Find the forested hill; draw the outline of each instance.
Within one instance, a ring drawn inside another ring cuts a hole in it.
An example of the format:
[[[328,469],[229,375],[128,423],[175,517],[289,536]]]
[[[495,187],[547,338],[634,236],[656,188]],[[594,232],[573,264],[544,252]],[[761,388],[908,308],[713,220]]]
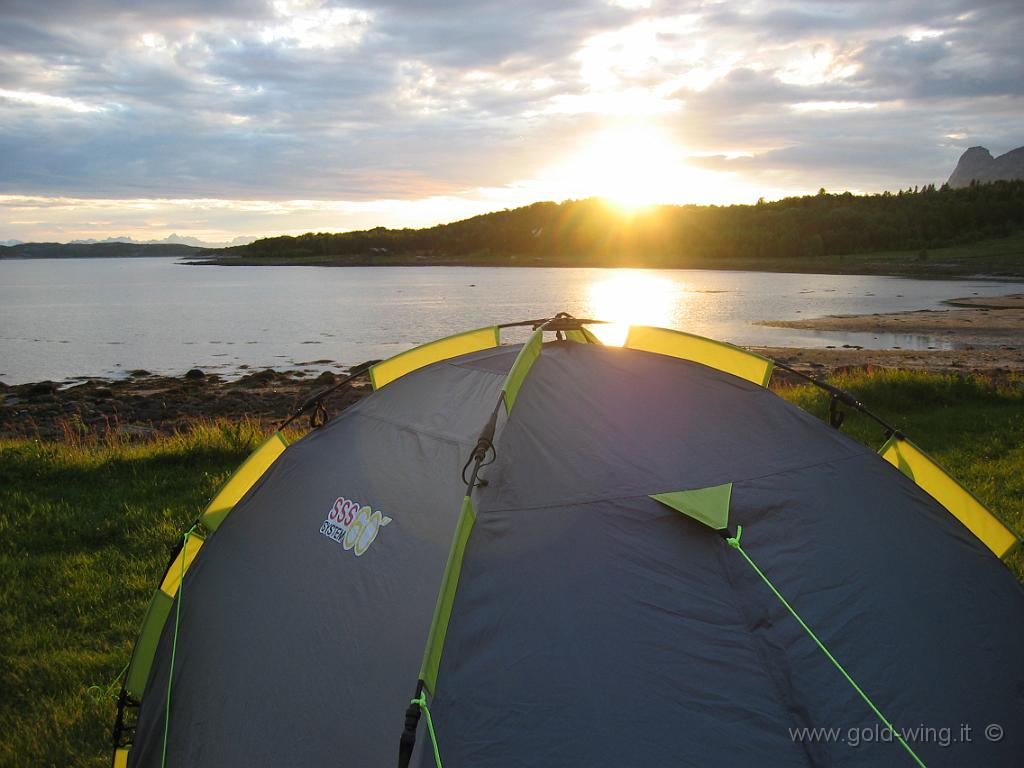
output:
[[[543,202],[424,229],[377,229],[342,233],[311,233],[295,237],[268,238],[215,253],[251,263],[391,264],[400,263],[549,263],[553,264],[679,266],[714,260],[816,259],[832,255],[901,250],[922,250],[1009,235],[1024,227],[1024,181],[1008,181],[957,189],[933,187],[873,195],[819,194],[751,205],[717,206],[660,206],[626,213],[599,199],[555,203]]]

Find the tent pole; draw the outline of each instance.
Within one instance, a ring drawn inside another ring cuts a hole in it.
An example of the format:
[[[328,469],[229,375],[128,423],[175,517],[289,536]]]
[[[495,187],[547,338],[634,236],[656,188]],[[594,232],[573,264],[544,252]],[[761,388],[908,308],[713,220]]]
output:
[[[795,375],[830,394],[834,400],[857,410],[876,422],[886,430],[887,436],[896,435],[902,437],[902,433],[896,428],[871,411],[851,393],[814,377],[776,360],[771,359],[775,366]]]
[[[339,382],[325,389],[315,393],[304,402],[286,419],[276,427],[276,431],[281,431],[310,408],[323,402],[324,398],[333,393],[357,378],[366,374],[372,366],[381,361],[377,360],[372,360],[363,363],[349,370],[348,375]]]

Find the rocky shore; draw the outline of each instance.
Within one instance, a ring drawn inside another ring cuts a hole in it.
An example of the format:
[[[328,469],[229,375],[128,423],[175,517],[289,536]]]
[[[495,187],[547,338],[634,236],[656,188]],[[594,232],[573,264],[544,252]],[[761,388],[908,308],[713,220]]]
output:
[[[145,371],[135,371],[123,380],[91,379],[70,385],[47,381],[11,386],[0,384],[0,437],[34,437],[56,439],[88,435],[102,435],[109,431],[141,437],[184,430],[197,420],[250,418],[268,426],[283,420],[311,395],[336,383],[342,376],[328,372],[315,376],[300,371],[284,373],[267,369],[230,381],[195,369],[182,377],[154,376]],[[332,415],[369,392],[367,383],[359,383],[351,387],[343,387],[327,399],[328,410]]]

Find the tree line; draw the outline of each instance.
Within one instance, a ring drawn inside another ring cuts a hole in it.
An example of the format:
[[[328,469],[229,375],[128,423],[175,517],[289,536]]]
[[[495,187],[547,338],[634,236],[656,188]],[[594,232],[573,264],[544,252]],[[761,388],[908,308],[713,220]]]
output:
[[[670,266],[676,258],[801,258],[895,250],[914,250],[969,243],[986,238],[1007,236],[1024,226],[1024,180],[977,184],[958,189],[930,186],[871,195],[833,194],[822,189],[816,194],[748,205],[712,206],[654,206],[628,212],[600,199],[541,202],[423,229],[375,229],[337,233],[308,233],[297,237],[268,237],[227,251],[235,255],[284,259],[318,257],[357,257],[365,263],[402,256],[421,260],[496,257],[577,260],[585,264],[639,255],[651,263]]]

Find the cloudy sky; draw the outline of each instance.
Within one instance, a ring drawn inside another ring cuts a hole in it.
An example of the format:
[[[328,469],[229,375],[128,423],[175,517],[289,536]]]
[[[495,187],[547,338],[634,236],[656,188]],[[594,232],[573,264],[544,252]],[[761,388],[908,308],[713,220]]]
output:
[[[999,154],[1024,143],[1024,7],[1019,0],[859,0],[855,2],[659,2],[655,0],[445,0],[341,0],[170,0],[123,2],[80,0],[1,0],[0,5],[0,239],[51,240],[128,235],[147,240],[175,233],[219,242],[242,236],[384,226],[422,226],[540,200],[606,195],[630,204],[664,202],[731,203],[830,189],[871,192],[945,180],[963,149],[980,143]]]

